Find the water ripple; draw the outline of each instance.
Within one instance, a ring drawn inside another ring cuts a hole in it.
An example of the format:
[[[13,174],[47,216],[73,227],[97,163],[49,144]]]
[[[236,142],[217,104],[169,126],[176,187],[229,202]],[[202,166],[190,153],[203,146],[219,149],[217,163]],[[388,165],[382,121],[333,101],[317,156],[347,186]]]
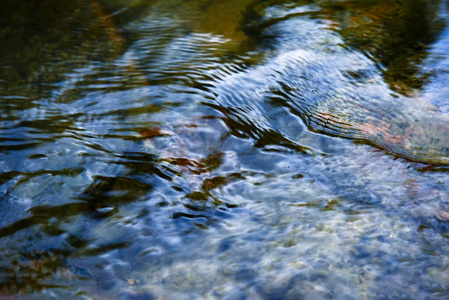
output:
[[[27,297],[158,298],[306,298],[383,296],[384,291],[401,292],[405,297],[439,295],[448,290],[444,256],[447,251],[448,220],[446,167],[409,162],[445,163],[448,117],[423,97],[407,97],[393,88],[376,53],[386,45],[375,43],[369,48],[352,45],[341,29],[354,21],[344,16],[360,10],[357,3],[284,3],[277,1],[233,1],[226,3],[199,1],[105,1],[89,0],[61,12],[60,26],[30,33],[36,41],[11,42],[18,54],[0,55],[5,67],[0,70],[0,266],[1,295]],[[366,17],[381,30],[372,10]],[[44,21],[54,25],[53,13]]]

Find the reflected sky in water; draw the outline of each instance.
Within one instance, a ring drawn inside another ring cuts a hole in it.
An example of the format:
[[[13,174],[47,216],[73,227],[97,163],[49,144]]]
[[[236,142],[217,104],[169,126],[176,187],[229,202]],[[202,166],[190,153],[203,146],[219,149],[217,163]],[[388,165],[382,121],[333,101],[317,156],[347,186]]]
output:
[[[90,0],[61,3],[51,0],[17,3],[8,0],[0,4],[0,190],[0,297],[16,296],[26,298],[191,299],[276,299],[445,298],[448,291],[448,197],[449,118],[447,107],[447,3],[443,1],[261,1],[152,1]]]

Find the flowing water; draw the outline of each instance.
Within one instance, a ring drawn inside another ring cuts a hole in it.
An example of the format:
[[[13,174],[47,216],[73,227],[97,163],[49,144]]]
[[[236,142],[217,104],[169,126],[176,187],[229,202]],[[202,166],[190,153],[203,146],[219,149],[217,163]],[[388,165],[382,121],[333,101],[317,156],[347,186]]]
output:
[[[445,299],[449,291],[449,89],[449,48],[448,3],[444,1],[356,0],[352,1],[208,0],[157,0],[5,1],[0,4],[0,251],[0,298],[41,299],[332,299]]]

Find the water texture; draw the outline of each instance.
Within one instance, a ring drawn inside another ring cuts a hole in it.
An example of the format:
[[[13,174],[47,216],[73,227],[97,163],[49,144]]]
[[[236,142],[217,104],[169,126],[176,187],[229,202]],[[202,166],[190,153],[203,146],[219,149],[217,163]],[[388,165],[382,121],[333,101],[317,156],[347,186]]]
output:
[[[0,3],[0,233],[0,298],[47,299],[306,299],[445,299],[449,291],[449,211],[448,200],[449,128],[447,76],[448,56],[447,1],[330,1],[94,0],[58,2],[53,0],[16,2],[7,0]]]

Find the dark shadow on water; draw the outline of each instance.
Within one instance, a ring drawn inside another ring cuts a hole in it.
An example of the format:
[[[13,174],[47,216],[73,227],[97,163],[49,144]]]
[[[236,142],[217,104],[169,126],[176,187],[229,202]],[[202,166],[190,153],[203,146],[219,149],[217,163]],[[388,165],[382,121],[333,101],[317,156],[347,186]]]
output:
[[[5,0],[0,3],[0,39],[4,45],[0,50],[0,86],[2,90],[0,95],[28,97],[22,104],[22,109],[33,106],[33,100],[40,97],[48,98],[52,97],[51,89],[58,88],[58,84],[67,79],[67,74],[73,72],[78,68],[86,68],[88,61],[107,62],[117,58],[125,51],[133,39],[133,34],[124,30],[126,24],[143,16],[149,7],[142,1],[135,1],[134,6],[129,8],[119,1],[87,0],[76,1],[72,0],[61,2],[53,0],[34,1],[36,0],[18,1]],[[67,98],[73,98],[73,95],[66,94]],[[0,108],[3,101],[0,96]]]
[[[411,94],[413,89],[421,89],[427,78],[421,76],[419,65],[428,54],[429,46],[437,40],[439,35],[446,26],[446,20],[439,15],[440,11],[446,5],[440,1],[423,1],[419,0],[405,1],[384,1],[380,0],[366,1],[293,1],[287,4],[283,1],[256,1],[246,10],[242,24],[243,31],[249,36],[256,47],[269,49],[277,46],[272,40],[277,37],[266,30],[271,26],[296,17],[302,17],[329,21],[328,29],[337,32],[343,39],[345,44],[341,46],[359,50],[374,61],[383,74],[385,80],[393,90],[406,95]],[[292,13],[280,18],[266,18],[263,10],[271,5],[277,5],[292,8],[296,6],[316,5],[319,9],[296,13]]]

